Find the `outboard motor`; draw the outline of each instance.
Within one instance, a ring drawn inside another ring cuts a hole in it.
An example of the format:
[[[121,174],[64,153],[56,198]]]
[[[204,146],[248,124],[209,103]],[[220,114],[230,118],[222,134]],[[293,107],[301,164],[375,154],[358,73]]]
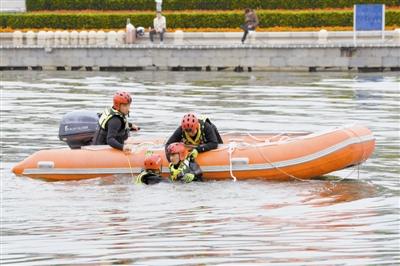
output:
[[[95,112],[88,111],[84,110],[74,111],[68,113],[64,115],[60,123],[59,132],[59,139],[67,143],[71,149],[78,149],[86,145],[90,145],[98,126],[99,115]]]

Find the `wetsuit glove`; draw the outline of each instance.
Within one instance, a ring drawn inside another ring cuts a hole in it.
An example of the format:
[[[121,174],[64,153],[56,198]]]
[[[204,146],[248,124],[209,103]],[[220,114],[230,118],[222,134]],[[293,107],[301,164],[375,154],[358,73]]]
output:
[[[191,173],[188,173],[183,176],[183,180],[185,183],[189,183],[193,181],[195,177],[195,175]]]
[[[173,173],[172,171],[169,177],[169,180],[173,182],[174,181],[180,180],[182,177],[182,173],[179,171],[174,171]]]
[[[205,149],[203,145],[200,145],[195,148],[195,149],[198,153],[203,152],[204,152]]]
[[[193,159],[197,158],[198,154],[198,151],[195,149],[194,149],[189,153],[189,157],[192,159]]]

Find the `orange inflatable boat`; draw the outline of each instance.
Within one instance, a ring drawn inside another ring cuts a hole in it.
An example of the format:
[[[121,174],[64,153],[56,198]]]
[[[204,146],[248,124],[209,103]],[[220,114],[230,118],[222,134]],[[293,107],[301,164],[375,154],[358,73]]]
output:
[[[218,149],[199,154],[197,160],[203,171],[205,180],[218,180],[229,179],[240,180],[251,179],[276,180],[309,179],[364,162],[372,154],[375,144],[375,140],[370,130],[364,126],[351,125],[315,133],[293,133],[271,134],[228,133],[222,134],[224,144],[219,145]],[[117,175],[137,175],[141,170],[146,152],[151,151],[162,156],[163,160],[163,176],[168,177],[168,163],[165,157],[163,139],[145,140],[129,140],[135,148],[129,153],[125,153],[107,146],[86,146],[81,149],[54,149],[38,151],[13,167],[12,171],[16,174],[29,177],[55,181],[60,180],[76,180]]]

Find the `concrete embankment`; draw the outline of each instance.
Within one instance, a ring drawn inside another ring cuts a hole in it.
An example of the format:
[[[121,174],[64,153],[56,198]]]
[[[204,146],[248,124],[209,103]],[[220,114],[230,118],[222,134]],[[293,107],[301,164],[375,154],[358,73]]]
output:
[[[243,33],[238,32],[222,33],[188,33],[179,31],[172,33],[167,33],[163,44],[159,43],[158,38],[154,44],[150,43],[147,34],[143,37],[138,38],[133,44],[125,44],[125,35],[123,31],[106,33],[101,31],[79,32],[29,32],[25,33],[17,32],[0,34],[0,70],[45,70],[49,69],[64,70],[108,70],[123,71],[146,70],[203,70],[207,71],[229,69],[237,71],[256,70],[304,70],[308,71],[335,70],[381,71],[385,70],[400,71],[400,29],[393,31],[385,31],[383,40],[380,32],[363,32],[357,34],[357,41],[353,40],[353,32],[329,32],[322,30],[318,32],[257,32],[250,34],[245,44],[241,44],[240,40]]]

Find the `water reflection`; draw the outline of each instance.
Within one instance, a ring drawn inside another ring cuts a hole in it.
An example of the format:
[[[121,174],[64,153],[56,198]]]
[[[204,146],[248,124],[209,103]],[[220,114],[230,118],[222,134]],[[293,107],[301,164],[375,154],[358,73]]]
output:
[[[339,179],[338,181],[321,181],[321,187],[315,187],[313,191],[309,191],[311,195],[305,195],[306,198],[301,202],[312,205],[315,207],[320,207],[327,206],[340,203],[349,202],[365,198],[369,198],[374,197],[378,194],[377,188],[372,184],[358,181],[354,180],[343,180]]]

